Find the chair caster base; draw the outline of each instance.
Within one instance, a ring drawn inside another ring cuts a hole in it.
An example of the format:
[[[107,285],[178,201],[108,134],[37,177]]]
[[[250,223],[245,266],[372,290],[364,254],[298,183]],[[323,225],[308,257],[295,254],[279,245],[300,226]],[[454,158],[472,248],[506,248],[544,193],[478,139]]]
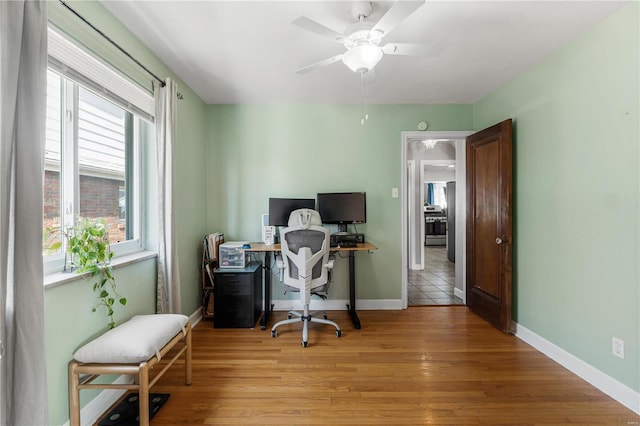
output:
[[[302,341],[302,346],[304,347],[308,347],[308,342],[304,341]]]
[[[341,330],[336,330],[336,335],[338,338],[341,337],[342,333]]]

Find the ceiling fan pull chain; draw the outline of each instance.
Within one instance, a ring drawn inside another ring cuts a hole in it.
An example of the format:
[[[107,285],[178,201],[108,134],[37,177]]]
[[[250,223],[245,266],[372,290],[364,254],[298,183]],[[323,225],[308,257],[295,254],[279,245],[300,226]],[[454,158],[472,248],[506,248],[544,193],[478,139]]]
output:
[[[362,82],[362,92],[361,113],[361,125],[364,125],[365,121],[368,120],[368,113],[366,113],[366,101],[367,97],[366,86],[366,81],[365,74],[364,72],[360,74]]]

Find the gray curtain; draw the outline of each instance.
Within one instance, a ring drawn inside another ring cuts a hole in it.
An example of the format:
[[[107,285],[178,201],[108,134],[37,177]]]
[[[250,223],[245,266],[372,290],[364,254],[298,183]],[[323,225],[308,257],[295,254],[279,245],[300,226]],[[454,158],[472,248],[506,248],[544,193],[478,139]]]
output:
[[[45,360],[43,262],[42,253],[43,194],[47,51],[47,24],[46,1],[0,1],[0,311],[1,346],[0,351],[0,425],[48,425]]]
[[[156,309],[158,313],[181,313],[181,296],[176,232],[175,203],[174,150],[176,142],[177,86],[171,79],[167,78],[164,87],[154,81],[156,137],[157,145],[158,199],[159,203],[158,220],[159,229],[158,236],[158,262],[157,295]]]

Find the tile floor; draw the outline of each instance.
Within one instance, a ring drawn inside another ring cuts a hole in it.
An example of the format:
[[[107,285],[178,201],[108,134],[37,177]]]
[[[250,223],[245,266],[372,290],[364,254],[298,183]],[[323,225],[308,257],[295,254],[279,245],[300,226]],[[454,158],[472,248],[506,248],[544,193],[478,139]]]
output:
[[[408,278],[408,306],[425,305],[463,305],[462,300],[454,295],[455,277],[455,264],[448,260],[446,254],[446,247],[434,246],[427,246],[425,249],[425,270],[410,270]]]

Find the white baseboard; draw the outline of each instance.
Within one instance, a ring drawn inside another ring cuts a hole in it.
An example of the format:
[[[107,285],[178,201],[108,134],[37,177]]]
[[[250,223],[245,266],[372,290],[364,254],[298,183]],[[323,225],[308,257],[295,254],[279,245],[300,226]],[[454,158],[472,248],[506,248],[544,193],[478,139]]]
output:
[[[401,299],[394,299],[378,300],[380,299],[364,300],[358,299],[356,305],[356,310],[399,310],[403,309]],[[350,302],[347,300],[332,299],[326,300],[320,300],[312,299],[310,305],[310,310],[346,310],[346,306]],[[303,310],[301,302],[297,300],[271,300],[274,305],[273,311]]]
[[[202,320],[202,310],[199,306],[189,317],[189,321],[191,324],[192,328]]]
[[[635,391],[629,387],[590,365],[568,352],[540,336],[523,326],[514,322],[516,331],[516,337],[527,343],[553,360],[600,390],[631,410],[640,415],[640,393]]]
[[[413,264],[410,269],[413,270],[424,270],[424,265],[422,264]]]
[[[92,400],[83,407],[80,414],[81,420],[80,424],[83,426],[88,426],[92,425],[120,398],[125,394],[126,389],[108,389],[101,392]],[[129,384],[133,383],[133,376],[121,375],[112,383],[119,384]],[[69,420],[62,425],[67,426],[71,425]]]
[[[454,295],[459,298],[463,300],[463,301],[465,300],[464,296],[464,292],[461,290],[457,288],[454,288]]]

